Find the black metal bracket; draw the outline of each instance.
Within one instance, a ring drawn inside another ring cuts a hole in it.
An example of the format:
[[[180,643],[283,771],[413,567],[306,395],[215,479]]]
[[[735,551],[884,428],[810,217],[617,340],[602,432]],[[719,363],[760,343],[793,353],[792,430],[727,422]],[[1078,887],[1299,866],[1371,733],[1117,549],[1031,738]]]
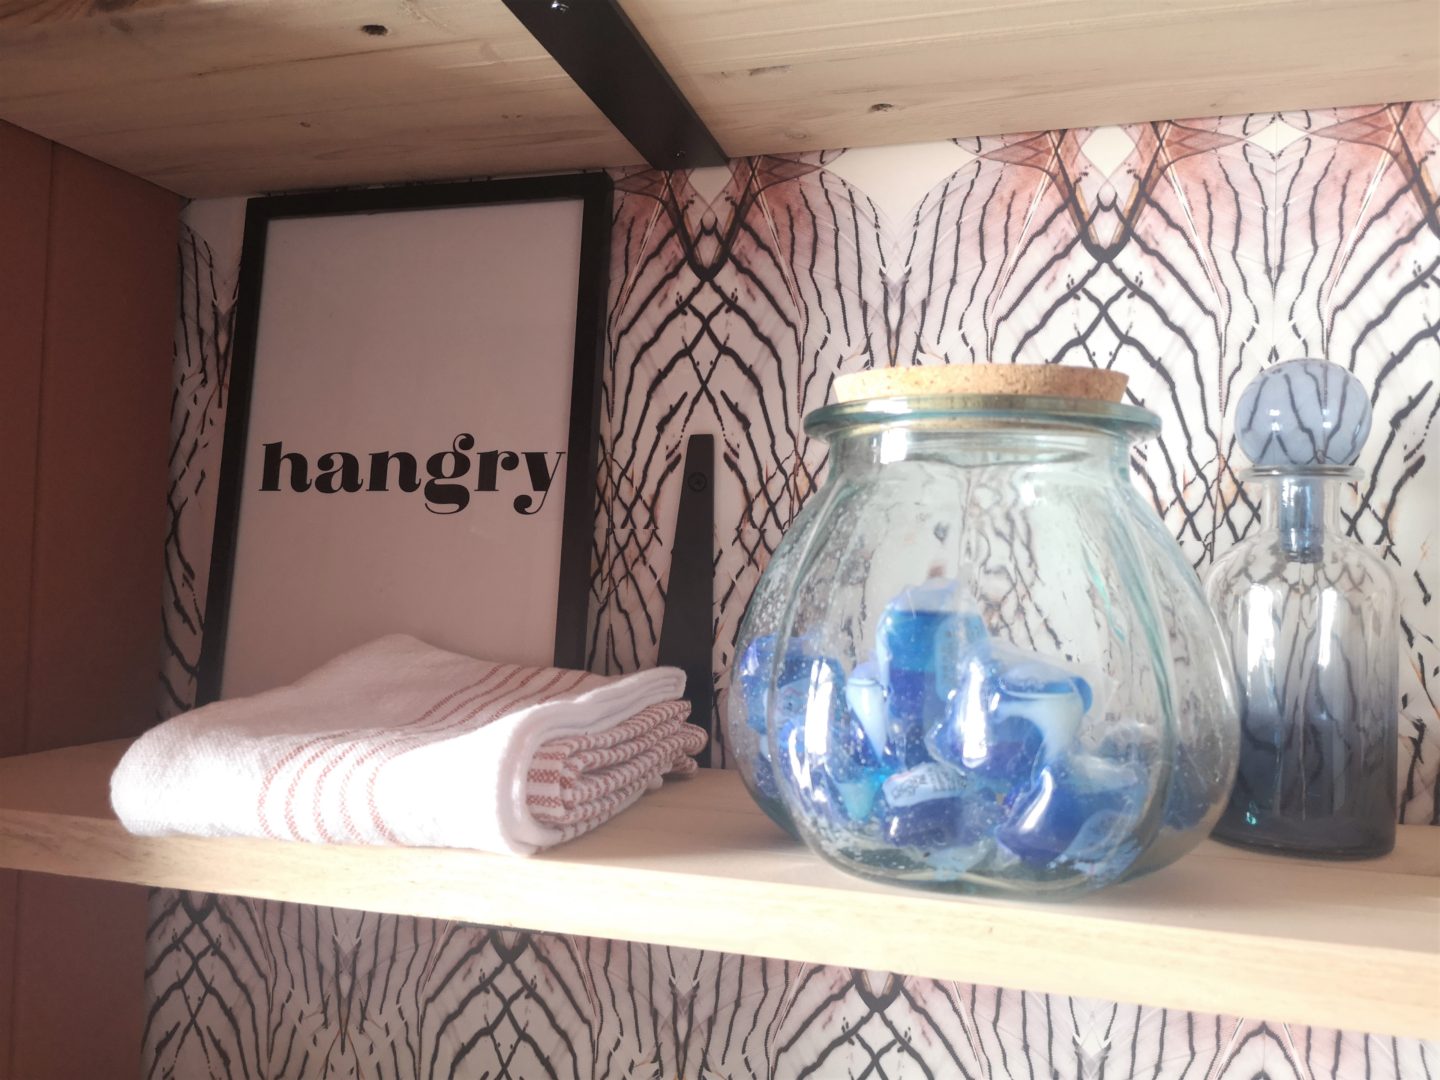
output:
[[[692,705],[690,720],[710,733],[710,741],[697,759],[702,766],[709,766],[715,734],[712,728],[714,697],[712,662],[714,638],[713,612],[714,540],[714,437],[706,433],[688,437],[659,645],[658,663],[681,668],[686,673],[686,698]]]
[[[503,0],[506,6],[654,169],[667,170],[723,165],[728,158],[615,0]]]

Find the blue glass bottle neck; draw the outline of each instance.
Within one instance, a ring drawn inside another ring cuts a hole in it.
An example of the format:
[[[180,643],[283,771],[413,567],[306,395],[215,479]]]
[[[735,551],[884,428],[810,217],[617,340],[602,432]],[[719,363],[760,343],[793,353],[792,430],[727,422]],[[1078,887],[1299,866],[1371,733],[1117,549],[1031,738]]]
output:
[[[1278,535],[1279,546],[1286,556],[1295,561],[1319,561],[1327,541],[1340,541],[1344,536],[1340,508],[1342,492],[1341,487],[1346,478],[1309,475],[1302,473],[1275,473],[1250,480],[1262,483],[1261,520],[1264,531]]]

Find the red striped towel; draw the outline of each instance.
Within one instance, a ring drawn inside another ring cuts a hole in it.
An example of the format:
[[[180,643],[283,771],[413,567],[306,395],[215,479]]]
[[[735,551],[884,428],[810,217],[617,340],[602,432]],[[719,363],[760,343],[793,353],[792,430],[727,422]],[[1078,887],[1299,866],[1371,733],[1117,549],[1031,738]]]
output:
[[[672,701],[650,706],[608,731],[556,739],[544,745],[534,756],[528,773],[527,804],[535,818],[566,833],[566,838],[583,833],[633,803],[645,791],[660,786],[660,776],[688,774],[698,768],[691,755],[705,746],[705,732],[686,722],[691,710],[688,701]]]
[[[462,847],[527,855],[586,832],[623,810],[668,774],[689,773],[707,736],[687,720],[690,706],[682,700],[684,673],[668,667],[617,677],[475,660],[397,634],[350,651],[290,686],[197,709],[159,725],[135,742],[112,776],[112,803],[122,823],[134,833],[254,836],[306,841]]]

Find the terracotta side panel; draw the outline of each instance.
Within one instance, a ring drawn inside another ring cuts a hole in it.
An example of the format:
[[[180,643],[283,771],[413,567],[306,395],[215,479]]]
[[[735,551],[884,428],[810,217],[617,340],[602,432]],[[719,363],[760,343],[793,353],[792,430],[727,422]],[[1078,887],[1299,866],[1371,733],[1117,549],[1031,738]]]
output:
[[[140,731],[153,717],[164,512],[170,337],[173,320],[178,200],[169,192],[0,124],[0,294],[6,298],[0,340],[5,382],[0,421],[0,626],[0,753],[31,751]],[[143,1021],[144,889],[11,873],[0,878],[0,1073],[12,1080],[135,1075]]]
[[[41,371],[43,317],[52,144],[0,121],[0,293],[3,315],[0,319],[0,463],[0,598],[0,755],[18,754],[24,750],[33,524]]]
[[[24,750],[34,501],[51,157],[51,143],[0,121],[0,297],[4,297],[0,331],[0,463],[0,602],[0,755],[20,753]],[[18,874],[0,871],[0,1067],[10,1059],[12,1041]]]
[[[125,1078],[139,1075],[145,1003],[143,987],[147,889],[135,886],[31,874],[19,875],[18,914],[23,931],[16,944],[14,962],[17,991],[14,1003],[15,1044],[9,1077],[13,1080],[75,1080],[82,1077]]]
[[[156,697],[157,605],[161,593],[169,397],[179,200],[175,195],[58,146],[54,151],[40,420],[31,634],[29,752],[138,733],[153,720]]]
[[[9,1076],[4,1070],[11,1059],[13,1043],[13,1007],[15,996],[15,960],[19,939],[17,919],[17,905],[19,873],[0,870],[0,1076]]]

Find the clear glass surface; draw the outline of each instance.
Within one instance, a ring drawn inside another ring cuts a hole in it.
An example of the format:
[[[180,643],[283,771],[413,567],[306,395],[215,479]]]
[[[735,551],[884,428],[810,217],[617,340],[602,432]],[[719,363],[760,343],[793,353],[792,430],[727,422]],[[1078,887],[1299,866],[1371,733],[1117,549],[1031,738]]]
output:
[[[1235,766],[1237,724],[1230,664],[1194,573],[1130,479],[1129,445],[1158,427],[1153,415],[1133,407],[1042,398],[952,397],[877,401],[825,408],[807,418],[807,429],[831,443],[830,475],[766,571],[742,626],[731,693],[731,738],[741,726],[756,737],[746,770],[762,804],[778,802],[803,839],[829,861],[858,874],[930,888],[1058,898],[1077,895],[1169,863],[1206,835],[1224,803]],[[758,693],[736,694],[747,678]]]
[[[771,819],[792,835],[799,835],[781,796],[766,737],[773,644],[780,629],[802,555],[821,500],[817,496],[807,501],[784,534],[750,597],[737,634],[727,704],[727,756],[740,773],[750,795]]]
[[[1263,490],[1262,529],[1217,560],[1207,581],[1207,593],[1230,641],[1238,683],[1242,734],[1238,772],[1232,797],[1215,831],[1216,838],[1247,846],[1313,856],[1366,857],[1387,853],[1394,845],[1398,709],[1397,694],[1396,591],[1386,567],[1366,546],[1347,538],[1339,509],[1343,483],[1358,476],[1358,471],[1341,467],[1255,469],[1245,479]]]

